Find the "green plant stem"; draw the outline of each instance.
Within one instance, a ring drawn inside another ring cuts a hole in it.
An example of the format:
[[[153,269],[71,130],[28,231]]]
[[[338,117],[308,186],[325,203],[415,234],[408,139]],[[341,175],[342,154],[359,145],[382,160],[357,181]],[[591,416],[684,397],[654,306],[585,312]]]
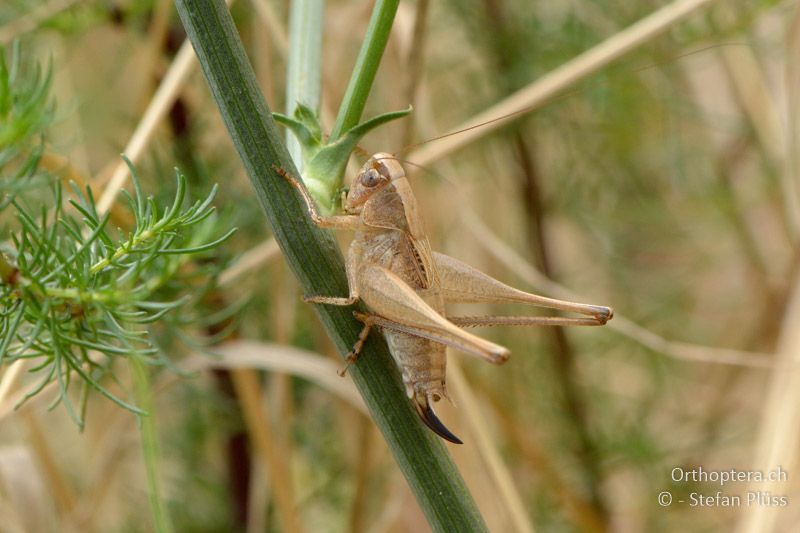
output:
[[[138,356],[129,357],[129,362],[133,377],[135,394],[138,406],[147,413],[138,417],[148,488],[148,495],[154,523],[154,529],[160,533],[171,533],[173,529],[172,523],[166,507],[161,496],[158,480],[158,447],[151,388],[148,376],[148,369]]]
[[[330,142],[337,140],[343,133],[358,124],[362,114],[388,40],[393,21],[399,4],[399,0],[377,0],[364,39],[334,125],[330,135]]]
[[[222,0],[206,1],[178,0],[176,4],[186,31],[193,44],[220,112],[286,259],[306,294],[347,295],[347,285],[341,253],[332,235],[313,225],[298,194],[277,171],[276,167],[296,175],[296,171],[257,84],[228,11]],[[407,399],[397,370],[381,336],[371,335],[361,357],[351,369],[351,376],[397,461],[431,526],[436,531],[485,531],[486,527],[462,479],[440,440],[419,422]],[[352,316],[352,309],[330,306],[317,306],[318,314],[340,353],[348,353],[362,327]]]
[[[157,231],[147,230],[135,236],[133,236],[119,247],[109,256],[97,262],[90,267],[90,273],[95,274],[99,272],[104,268],[113,263],[130,254],[136,249],[138,245],[151,239],[157,235]]]
[[[292,117],[299,102],[318,113],[321,99],[322,38],[324,4],[322,0],[292,0],[289,21],[289,50],[287,64],[286,115]],[[287,144],[290,154],[302,173],[302,154],[300,145],[292,132],[287,130],[286,134]]]

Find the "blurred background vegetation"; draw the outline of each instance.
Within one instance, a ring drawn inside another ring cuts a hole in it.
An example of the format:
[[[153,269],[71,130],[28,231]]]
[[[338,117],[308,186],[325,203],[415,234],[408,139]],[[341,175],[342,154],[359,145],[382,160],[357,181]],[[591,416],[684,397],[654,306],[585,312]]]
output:
[[[407,165],[433,246],[525,290],[543,290],[537,272],[568,288],[582,301],[613,306],[619,316],[606,327],[575,330],[498,328],[479,333],[512,349],[512,360],[499,368],[453,353],[449,361],[460,368],[454,406],[441,406],[440,416],[467,444],[449,447],[491,530],[594,531],[725,531],[748,524],[742,508],[659,507],[656,497],[664,489],[686,501],[692,492],[715,493],[717,485],[671,481],[672,468],[754,469],[774,427],[796,431],[798,405],[780,391],[799,389],[774,362],[800,355],[800,345],[792,344],[794,291],[800,268],[800,211],[797,121],[800,11],[795,1],[716,1],[543,106],[447,157],[429,157],[422,169]],[[340,361],[282,262],[201,75],[194,68],[137,159],[144,189],[168,203],[174,194],[173,166],[186,173],[192,198],[201,198],[218,182],[222,224],[240,229],[212,262],[220,267],[220,283],[191,308],[151,327],[168,360],[189,375],[163,368],[153,379],[162,482],[176,531],[421,531],[427,526],[404,480],[347,381],[334,376]],[[666,4],[659,2],[580,1],[553,3],[501,0],[430,2],[402,2],[366,116],[414,105],[412,117],[377,130],[361,144],[366,152],[395,151],[443,133]],[[10,2],[0,5],[0,45],[19,37],[26,62],[52,66],[52,114],[40,167],[91,188],[99,198],[186,36],[169,0]],[[60,408],[48,411],[47,391],[14,412],[19,396],[0,388],[0,531],[148,531],[147,490],[135,416],[99,395],[90,396],[83,433]],[[282,0],[235,1],[232,11],[271,108],[283,109],[287,5]],[[349,77],[372,3],[338,0],[326,3],[322,119],[328,128]],[[797,485],[790,470],[788,483],[778,486],[791,505],[751,529],[784,531],[798,522]],[[127,369],[119,368],[119,382],[107,385],[123,394],[132,387]],[[783,466],[792,467],[797,442],[790,441]],[[469,307],[469,314],[522,310]],[[221,356],[200,355],[210,343]],[[738,483],[729,493],[743,494],[747,487]],[[413,147],[402,156],[415,163]]]

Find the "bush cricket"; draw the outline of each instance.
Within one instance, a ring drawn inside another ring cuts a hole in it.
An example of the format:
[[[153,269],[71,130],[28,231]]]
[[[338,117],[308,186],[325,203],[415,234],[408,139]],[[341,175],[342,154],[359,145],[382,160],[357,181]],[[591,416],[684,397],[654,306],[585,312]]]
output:
[[[376,327],[382,330],[392,355],[401,372],[407,393],[421,420],[439,436],[453,443],[463,443],[436,417],[432,403],[448,397],[445,376],[447,345],[495,364],[502,364],[509,356],[508,349],[460,329],[464,327],[503,325],[539,326],[604,325],[614,314],[609,307],[557,300],[517,290],[458,260],[431,250],[415,198],[402,166],[392,154],[376,153],[362,166],[344,201],[344,215],[320,216],[313,200],[300,182],[280,169],[275,169],[301,193],[313,222],[321,227],[356,231],[345,260],[349,290],[348,297],[308,295],[304,300],[311,303],[347,306],[362,300],[369,312],[354,314],[365,325],[347,357],[347,365],[355,362],[371,329]],[[525,303],[585,315],[581,317],[509,316],[453,317],[447,315],[445,305],[451,302]]]

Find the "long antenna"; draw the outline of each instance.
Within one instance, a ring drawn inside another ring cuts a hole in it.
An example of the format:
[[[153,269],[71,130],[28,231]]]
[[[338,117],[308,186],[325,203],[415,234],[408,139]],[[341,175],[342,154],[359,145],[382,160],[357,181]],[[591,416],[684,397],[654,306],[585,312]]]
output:
[[[514,117],[532,112],[547,103],[553,103],[581,93],[589,88],[603,86],[606,82],[599,82],[561,94],[548,100],[527,106],[516,111],[478,123],[459,128],[450,132],[421,141],[409,144],[394,153],[401,154],[418,147],[453,136],[459,135],[463,133],[502,121],[504,123],[512,121]],[[732,46],[751,46],[746,42],[730,42],[710,45],[678,55],[668,60],[654,63],[624,71],[623,74],[632,74],[671,64],[678,60],[717,48]],[[483,113],[488,114],[490,110],[500,106],[502,101]]]
[[[427,164],[444,155],[452,152],[508,122],[513,117],[537,108],[578,81],[603,68],[623,55],[672,27],[675,23],[711,3],[712,0],[676,0],[666,5],[550,72],[536,82],[514,93],[502,101],[481,113],[468,123],[454,129],[463,132],[459,135],[444,135],[436,145],[428,143],[414,152],[413,158],[423,164]]]

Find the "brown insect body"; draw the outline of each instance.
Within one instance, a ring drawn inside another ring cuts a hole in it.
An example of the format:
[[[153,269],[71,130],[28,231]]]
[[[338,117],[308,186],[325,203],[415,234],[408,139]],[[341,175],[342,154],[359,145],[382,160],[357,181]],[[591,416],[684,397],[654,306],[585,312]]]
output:
[[[362,299],[371,314],[355,314],[365,325],[348,358],[351,362],[356,359],[372,327],[380,327],[403,377],[407,392],[421,420],[440,436],[455,443],[462,443],[437,419],[431,404],[447,395],[445,376],[447,345],[497,364],[504,362],[510,356],[507,349],[465,331],[460,327],[500,325],[602,325],[613,316],[612,310],[606,307],[561,301],[517,290],[453,258],[432,251],[425,232],[416,202],[402,167],[392,154],[377,153],[367,161],[355,179],[344,203],[345,215],[321,217],[307,192],[295,178],[282,173],[302,194],[312,218],[318,226],[355,230],[356,234],[348,250],[346,265],[349,288],[349,297],[313,296],[305,298],[309,302],[332,305],[351,305]],[[583,318],[530,316],[508,317],[446,317],[446,302],[516,302],[580,313],[587,316]]]
[[[430,260],[431,254],[429,242],[422,227],[411,228],[409,222],[421,224],[415,200],[401,166],[389,154],[376,154],[359,174],[345,206],[346,211],[360,216],[365,228],[357,231],[351,246],[360,257],[362,265],[377,265],[387,269],[418,293],[438,285],[437,271]],[[453,442],[462,442],[439,421],[430,405],[447,395],[445,375],[446,369],[446,345],[405,332],[386,329],[384,333],[392,355],[401,372],[406,391],[423,422],[438,434]],[[384,164],[392,179],[379,190],[370,194],[359,178],[370,168],[380,171],[376,164]],[[444,316],[444,300],[435,290],[426,301],[435,310]],[[362,205],[352,205],[364,197],[368,198]]]

